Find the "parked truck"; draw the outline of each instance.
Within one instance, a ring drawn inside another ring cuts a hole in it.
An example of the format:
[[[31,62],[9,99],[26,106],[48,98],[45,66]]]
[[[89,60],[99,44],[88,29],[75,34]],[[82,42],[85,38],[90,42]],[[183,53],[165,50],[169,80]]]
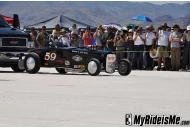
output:
[[[0,67],[11,67],[13,71],[17,72],[21,72],[25,71],[21,64],[22,63],[18,61],[20,61],[23,54],[28,52],[27,51],[30,49],[31,44],[33,44],[33,41],[30,41],[30,35],[27,33],[19,29],[20,25],[19,18],[17,14],[14,14],[13,17],[13,26],[10,26],[0,13]]]

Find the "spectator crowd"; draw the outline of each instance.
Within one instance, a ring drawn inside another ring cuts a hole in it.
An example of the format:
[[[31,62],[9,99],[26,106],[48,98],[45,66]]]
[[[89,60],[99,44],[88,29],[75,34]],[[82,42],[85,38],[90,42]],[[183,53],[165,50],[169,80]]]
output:
[[[165,23],[156,29],[151,25],[144,28],[140,27],[136,29],[121,30],[117,30],[111,27],[104,28],[100,24],[94,32],[90,27],[86,27],[86,29],[78,29],[76,23],[67,31],[60,26],[59,24],[55,25],[55,29],[53,30],[51,34],[48,34],[46,30],[46,26],[42,26],[42,28],[38,29],[32,28],[30,34],[31,37],[34,41],[35,48],[42,48],[48,46],[50,41],[59,43],[59,47],[88,47],[94,45],[96,45],[97,50],[103,50],[108,51],[115,52],[118,61],[123,58],[126,58],[131,61],[133,69],[146,70],[153,70],[154,66],[158,66],[157,69],[158,71],[162,70],[163,71],[167,70],[176,71],[180,71],[178,70],[184,71],[188,69],[190,64],[190,26],[187,26],[187,30],[183,30],[177,25],[172,26],[174,27],[170,27]],[[156,57],[152,57],[153,54]]]

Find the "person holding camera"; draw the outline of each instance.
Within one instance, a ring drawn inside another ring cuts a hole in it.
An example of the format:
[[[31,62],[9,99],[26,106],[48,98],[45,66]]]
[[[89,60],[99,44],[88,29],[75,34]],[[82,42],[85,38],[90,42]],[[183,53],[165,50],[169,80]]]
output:
[[[167,67],[166,66],[166,58],[169,57],[169,51],[168,53],[169,47],[169,40],[170,32],[166,30],[168,29],[166,28],[170,28],[167,25],[167,23],[164,23],[160,28],[159,26],[157,33],[156,32],[157,43],[158,47],[157,45],[157,50],[158,64],[157,71],[160,71],[161,69],[165,71]],[[161,68],[161,64],[163,60],[163,68]]]
[[[123,57],[124,59],[124,52],[121,51],[125,51],[125,46],[124,45],[125,41],[123,37],[122,36],[122,32],[119,30],[118,30],[115,35],[114,40],[113,38],[114,45],[116,52],[117,61],[120,61]]]
[[[188,70],[186,69],[187,65],[190,65],[190,25],[188,26],[187,27],[187,31],[184,32],[183,36],[184,48],[183,53],[182,68],[181,70],[184,71]]]
[[[136,31],[136,32],[133,37],[134,43],[134,51],[135,51],[134,53],[132,65],[133,68],[137,68],[137,69],[142,70],[143,68],[143,56],[144,48],[145,36],[142,32],[142,28],[139,27]],[[135,66],[136,64],[136,67]]]
[[[113,40],[115,36],[111,29],[111,27],[108,27],[107,30],[108,31],[104,33],[102,37],[102,41],[104,48],[105,51],[111,51],[111,53],[114,49],[113,43],[114,45]]]
[[[103,50],[104,49],[103,46],[101,38],[102,38],[104,31],[103,33],[103,29],[102,25],[99,25],[97,28],[96,32],[94,33],[93,37],[96,41],[97,49],[99,50]]]
[[[84,46],[92,45],[92,37],[93,39],[89,25],[86,29],[84,35],[83,33]]]

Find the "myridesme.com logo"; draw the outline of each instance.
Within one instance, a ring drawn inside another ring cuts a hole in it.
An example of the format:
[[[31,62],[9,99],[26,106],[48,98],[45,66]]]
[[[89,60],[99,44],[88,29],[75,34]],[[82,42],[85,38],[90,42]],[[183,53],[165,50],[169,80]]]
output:
[[[143,115],[145,116],[141,115],[136,115],[132,116],[132,114],[126,114],[125,117],[125,124],[129,126],[134,125],[142,126],[145,125],[158,125],[156,126],[161,125],[189,125],[190,123],[190,121],[181,121],[181,117],[176,115]]]

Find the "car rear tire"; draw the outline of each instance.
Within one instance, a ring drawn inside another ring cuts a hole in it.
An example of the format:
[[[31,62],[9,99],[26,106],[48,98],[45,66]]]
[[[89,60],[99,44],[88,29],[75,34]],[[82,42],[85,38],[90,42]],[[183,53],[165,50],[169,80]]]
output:
[[[55,68],[57,71],[58,72],[61,74],[66,74],[67,73],[64,68]]]
[[[28,73],[33,74],[37,73],[40,69],[41,65],[41,63],[39,55],[35,53],[30,53],[27,55],[26,56],[24,60],[24,67]]]
[[[101,71],[101,65],[99,60],[95,58],[92,58],[88,63],[87,68],[87,72],[88,70],[89,75],[94,76],[100,75],[99,74]]]
[[[130,74],[132,67],[131,62],[130,61],[126,59],[123,59],[119,61],[118,68],[118,73],[123,76],[126,76]]]
[[[25,70],[26,69],[21,69],[17,66],[19,65],[12,65],[11,68],[14,72],[24,72]]]

